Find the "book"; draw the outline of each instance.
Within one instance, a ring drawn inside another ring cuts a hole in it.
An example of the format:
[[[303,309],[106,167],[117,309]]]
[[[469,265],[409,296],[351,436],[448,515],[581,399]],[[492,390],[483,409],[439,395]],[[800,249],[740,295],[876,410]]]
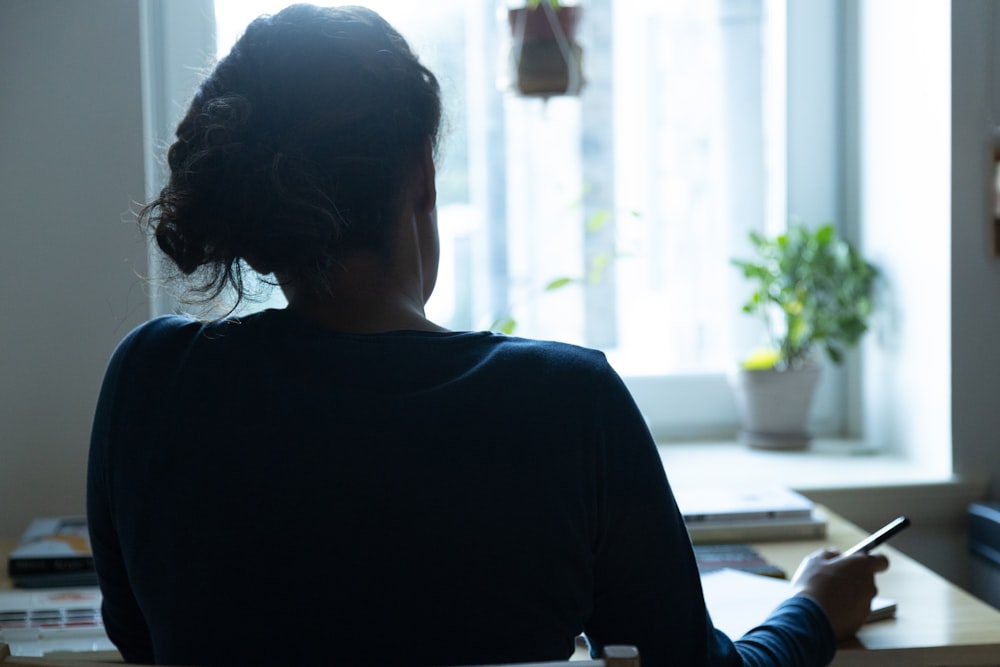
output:
[[[721,521],[686,522],[688,532],[693,544],[709,544],[785,540],[824,539],[827,531],[827,520],[824,514],[815,508],[809,515],[802,517],[797,516],[759,519],[741,519]]]
[[[94,659],[93,651],[109,652],[108,658],[113,659],[114,646],[107,636],[100,610],[102,598],[99,588],[93,587],[70,589],[49,589],[42,591],[0,591],[0,642],[8,645],[14,656],[34,656],[51,655],[57,652],[88,652],[88,659]]]
[[[97,582],[86,519],[82,516],[66,516],[34,519],[23,534],[18,544],[10,553],[8,563],[8,574],[16,586],[24,588],[53,587],[96,586]]]
[[[706,604],[714,625],[732,639],[737,639],[764,621],[769,614],[784,600],[793,594],[794,590],[789,582],[772,577],[758,575],[733,569],[719,569],[701,577]],[[898,606],[893,599],[877,596],[872,601],[870,614],[866,623],[893,617]]]
[[[765,559],[758,551],[748,544],[736,543],[737,544],[703,544],[694,546],[694,552],[699,571],[703,575],[723,569],[734,569],[760,575],[775,577],[780,579],[787,577],[787,573],[781,568]]]
[[[788,488],[774,486],[770,487],[734,489],[717,488],[679,489],[675,490],[675,496],[682,515],[688,525],[712,522],[758,521],[769,519],[807,519],[813,514],[814,503],[806,497]]]
[[[826,534],[826,519],[811,500],[799,493],[781,486],[765,486],[754,488],[681,488],[674,491],[677,502],[693,544],[710,544],[789,539],[822,539]]]

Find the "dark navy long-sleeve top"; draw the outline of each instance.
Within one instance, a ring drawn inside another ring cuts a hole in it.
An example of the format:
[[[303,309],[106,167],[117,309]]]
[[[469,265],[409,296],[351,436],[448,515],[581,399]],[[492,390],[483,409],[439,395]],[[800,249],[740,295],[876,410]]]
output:
[[[89,465],[88,514],[108,633],[128,661],[175,664],[249,664],[442,665],[566,659],[574,650],[574,637],[585,632],[595,653],[609,643],[637,645],[644,665],[826,665],[836,649],[830,625],[819,606],[805,596],[790,598],[756,629],[734,641],[714,629],[705,606],[693,552],[652,438],[628,391],[600,351],[485,333],[398,332],[358,336],[327,331],[284,311],[268,311],[233,321],[203,323],[171,315],[141,325],[120,344],[109,365],[95,416]]]

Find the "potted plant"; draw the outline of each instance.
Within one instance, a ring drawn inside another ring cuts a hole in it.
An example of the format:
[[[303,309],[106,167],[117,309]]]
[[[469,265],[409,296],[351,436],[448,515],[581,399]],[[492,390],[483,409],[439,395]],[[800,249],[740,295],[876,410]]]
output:
[[[582,69],[582,49],[576,40],[577,29],[583,10],[579,5],[563,5],[557,0],[527,0],[523,6],[509,8],[507,12],[508,23],[511,31],[511,67],[515,77],[515,89],[522,95],[547,97],[555,95],[578,94],[583,84]]]
[[[794,224],[784,233],[770,239],[754,231],[749,235],[756,255],[750,260],[734,259],[734,263],[753,285],[753,291],[743,307],[744,312],[761,316],[768,333],[770,346],[751,354],[732,379],[737,404],[743,424],[741,439],[751,447],[770,449],[805,449],[811,440],[807,425],[813,394],[821,372],[816,350],[822,350],[834,364],[842,363],[844,351],[855,345],[866,331],[873,308],[873,289],[877,271],[850,243],[838,236],[833,225],[827,224],[814,229],[801,224]]]

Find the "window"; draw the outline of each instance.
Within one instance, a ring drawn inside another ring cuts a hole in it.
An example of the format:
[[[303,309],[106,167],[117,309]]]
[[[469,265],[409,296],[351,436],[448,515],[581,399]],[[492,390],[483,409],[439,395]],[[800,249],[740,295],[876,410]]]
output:
[[[785,148],[784,3],[776,0],[585,0],[580,36],[586,85],[579,97],[525,98],[514,95],[504,83],[508,77],[506,3],[498,0],[446,0],[418,4],[403,0],[368,2],[400,30],[442,83],[446,117],[438,177],[442,263],[438,287],[427,308],[430,318],[454,329],[480,329],[511,322],[514,335],[555,339],[600,348],[626,380],[657,436],[723,435],[735,432],[736,417],[724,375],[764,334],[739,311],[747,289],[729,259],[748,252],[747,231],[780,229],[786,217]],[[225,54],[250,19],[282,9],[286,1],[215,0],[219,53]],[[835,402],[821,389],[820,429],[835,410]],[[282,303],[277,292],[266,306]]]

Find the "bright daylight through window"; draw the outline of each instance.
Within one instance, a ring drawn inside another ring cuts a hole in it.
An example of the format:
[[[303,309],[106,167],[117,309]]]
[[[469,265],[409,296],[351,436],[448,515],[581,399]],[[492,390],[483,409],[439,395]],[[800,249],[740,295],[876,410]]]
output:
[[[748,230],[784,224],[783,183],[780,118],[769,111],[783,108],[783,82],[768,75],[784,57],[780,34],[782,3],[763,0],[584,0],[579,34],[585,83],[581,96],[521,98],[507,85],[510,31],[504,0],[442,0],[428,4],[405,0],[373,0],[366,4],[392,22],[441,81],[446,115],[438,172],[438,212],[442,247],[441,274],[427,314],[452,329],[506,328],[516,335],[560,340],[602,349],[631,386],[662,382],[662,407],[682,412],[670,391],[691,401],[691,384],[709,382],[727,402],[724,375],[764,334],[738,308],[748,291],[729,259],[745,253]],[[281,9],[287,2],[216,0],[219,52],[225,53],[253,17]],[[651,422],[659,422],[655,407],[645,404],[636,396]]]

